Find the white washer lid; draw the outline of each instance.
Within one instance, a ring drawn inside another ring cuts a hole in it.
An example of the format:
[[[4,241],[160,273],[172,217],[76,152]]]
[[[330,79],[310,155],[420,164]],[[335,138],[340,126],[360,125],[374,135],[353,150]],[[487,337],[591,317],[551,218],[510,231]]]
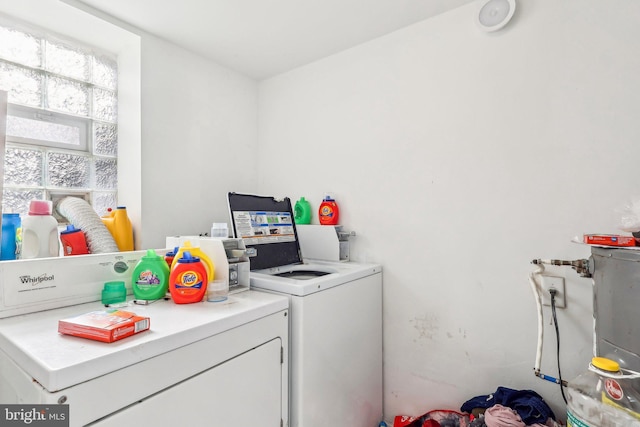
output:
[[[252,288],[262,289],[300,296],[308,295],[350,282],[382,271],[382,267],[377,264],[370,264],[347,262],[313,261],[302,265],[278,267],[250,272],[250,283]],[[310,272],[307,279],[296,278],[294,274],[292,277],[282,277],[277,274],[305,271]],[[326,272],[330,274],[314,277],[313,272]]]

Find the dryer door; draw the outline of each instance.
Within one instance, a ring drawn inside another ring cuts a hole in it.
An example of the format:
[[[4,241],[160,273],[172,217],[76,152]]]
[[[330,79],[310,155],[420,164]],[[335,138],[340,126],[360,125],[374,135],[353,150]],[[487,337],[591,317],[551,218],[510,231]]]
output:
[[[258,426],[277,427],[281,426],[282,394],[281,378],[283,366],[281,362],[281,339],[274,339],[254,349],[229,360],[135,404],[119,411],[90,425],[103,427],[142,426],[219,426],[252,427]],[[122,384],[122,392],[126,393],[126,389],[136,385]],[[199,354],[192,357],[207,357]],[[162,372],[148,375],[162,375]]]

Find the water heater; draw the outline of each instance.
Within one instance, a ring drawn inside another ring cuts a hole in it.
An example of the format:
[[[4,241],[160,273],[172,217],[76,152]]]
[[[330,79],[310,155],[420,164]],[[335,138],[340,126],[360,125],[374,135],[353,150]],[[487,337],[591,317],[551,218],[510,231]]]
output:
[[[595,325],[595,347],[596,355],[614,359],[623,367],[640,373],[640,247],[626,248],[606,248],[593,246],[590,262],[594,285],[593,294],[593,309]],[[636,390],[640,383],[636,380]]]

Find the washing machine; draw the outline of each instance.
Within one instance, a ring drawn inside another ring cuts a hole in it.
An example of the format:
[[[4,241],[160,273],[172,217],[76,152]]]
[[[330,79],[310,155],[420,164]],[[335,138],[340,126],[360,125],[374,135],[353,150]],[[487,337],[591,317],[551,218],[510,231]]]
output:
[[[93,255],[0,264],[0,380],[0,406],[10,407],[8,411],[53,413],[53,407],[67,406],[68,426],[203,426],[207,425],[280,427],[288,425],[288,298],[251,290],[231,295],[225,302],[210,303],[176,304],[170,300],[158,300],[141,306],[130,300],[118,308],[149,318],[149,330],[109,343],[58,333],[58,321],[81,314],[110,309],[101,304],[99,291],[105,279],[123,279],[130,294],[130,267],[144,252],[121,255]],[[92,301],[77,304],[77,293],[83,293]],[[100,269],[109,270],[109,274],[91,278]],[[25,282],[24,277],[44,278]]]
[[[340,425],[354,427],[375,427],[383,419],[382,350],[382,269],[381,265],[321,260],[303,260],[289,198],[278,200],[272,197],[229,193],[229,207],[234,236],[243,239],[248,252],[252,251],[250,278],[250,287],[286,297],[289,301],[290,347],[290,426],[295,427],[323,427],[329,425]],[[336,233],[335,229],[327,226],[328,233]]]

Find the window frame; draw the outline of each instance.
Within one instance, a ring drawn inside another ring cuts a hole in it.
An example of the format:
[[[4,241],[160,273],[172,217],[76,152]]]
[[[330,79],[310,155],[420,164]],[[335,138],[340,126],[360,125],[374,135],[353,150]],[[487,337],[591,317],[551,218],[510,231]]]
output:
[[[41,76],[42,94],[39,107],[8,102],[6,115],[78,128],[79,145],[6,134],[6,148],[20,148],[36,150],[42,152],[42,185],[18,185],[14,183],[5,185],[2,191],[27,191],[32,190],[41,191],[46,199],[55,201],[67,196],[81,197],[89,202],[96,211],[104,208],[94,203],[106,196],[117,204],[119,159],[117,147],[120,143],[119,134],[118,104],[120,95],[119,90],[119,66],[118,55],[87,44],[74,38],[61,36],[36,24],[17,23],[8,21],[0,15],[0,25],[5,28],[22,32],[39,38],[41,47],[40,56],[40,65],[35,67],[31,65],[19,63],[7,58],[0,58],[3,63],[32,70]],[[47,54],[45,47],[49,42],[83,52],[92,66],[98,62],[104,63],[105,58],[115,64],[115,87],[96,83],[90,71],[87,81],[48,70],[45,63]],[[87,115],[67,113],[48,108],[47,80],[52,77],[74,82],[89,88],[88,109]],[[66,153],[74,155],[86,156],[88,160],[89,187],[62,187],[51,184],[48,163],[49,153]],[[116,150],[115,154],[96,151],[96,125],[105,124],[116,128]],[[114,120],[106,120],[96,112],[94,104],[95,97],[94,90],[106,90],[114,94],[116,105]],[[115,163],[116,185],[112,188],[101,188],[98,184],[97,162],[102,159],[112,159]]]
[[[8,103],[7,116],[11,116],[57,124],[76,127],[79,129],[79,143],[77,146],[68,143],[16,136],[8,133],[8,128],[6,138],[8,142],[12,142],[18,144],[25,144],[44,147],[48,147],[85,152],[89,152],[93,154],[93,145],[89,142],[92,138],[90,133],[93,120],[89,118],[74,116],[54,111],[17,104]]]

